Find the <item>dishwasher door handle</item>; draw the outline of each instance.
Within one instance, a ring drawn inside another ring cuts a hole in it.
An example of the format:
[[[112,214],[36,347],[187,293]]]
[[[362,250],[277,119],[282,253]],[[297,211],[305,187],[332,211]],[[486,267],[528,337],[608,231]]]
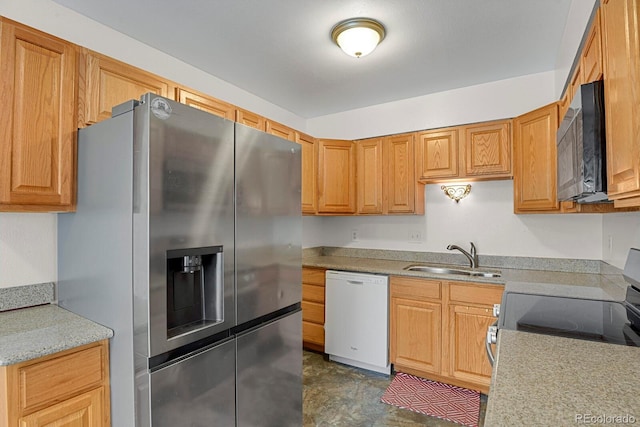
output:
[[[495,361],[495,357],[492,351],[491,346],[492,344],[496,344],[497,340],[497,333],[498,327],[497,329],[498,319],[492,325],[488,327],[486,336],[485,345],[487,356],[492,367]]]
[[[364,283],[363,281],[347,280],[347,283],[355,285],[363,285]]]

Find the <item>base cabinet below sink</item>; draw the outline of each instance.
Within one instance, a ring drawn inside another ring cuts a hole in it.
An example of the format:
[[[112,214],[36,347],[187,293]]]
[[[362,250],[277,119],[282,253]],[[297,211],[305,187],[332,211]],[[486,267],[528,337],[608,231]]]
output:
[[[391,314],[390,327],[390,355],[395,371],[411,374],[488,393],[491,374],[491,367],[487,359],[484,342],[488,326],[495,321],[493,314],[493,304],[498,304],[502,298],[503,286],[497,285],[463,282],[438,281],[397,276],[391,276],[390,281],[390,310]]]

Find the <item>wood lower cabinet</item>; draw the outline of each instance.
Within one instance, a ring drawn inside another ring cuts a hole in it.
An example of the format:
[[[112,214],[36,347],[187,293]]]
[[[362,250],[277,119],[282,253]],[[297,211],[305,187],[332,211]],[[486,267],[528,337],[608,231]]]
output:
[[[609,198],[614,200],[615,207],[640,206],[640,119],[640,93],[638,89],[640,85],[640,15],[640,3],[636,0],[611,0],[601,2],[601,17],[603,45],[607,151],[608,191]]]
[[[9,426],[38,427],[43,426],[106,427],[110,426],[108,341],[104,340],[44,357],[7,366],[0,367],[0,408],[5,408],[0,413],[0,425]]]
[[[441,307],[440,292],[441,282],[391,276],[390,281],[390,358],[397,371],[410,370],[426,373],[440,374],[441,354]]]
[[[78,127],[83,127],[112,117],[112,107],[130,100],[138,100],[144,94],[150,92],[174,100],[174,84],[167,80],[146,71],[86,49],[82,49],[80,72],[78,123]]]
[[[502,297],[503,287],[498,285],[464,282],[445,282],[396,276],[391,276],[390,281],[390,356],[395,370],[481,391],[488,393],[492,369],[486,355],[485,340],[488,327],[496,320],[493,316],[493,304],[499,303]]]
[[[178,87],[175,90],[175,99],[181,103],[207,112],[229,120],[235,120],[235,107],[232,105],[214,98],[186,88]]]
[[[557,161],[556,134],[558,127],[558,104],[554,103],[517,117],[514,121],[514,213],[559,212],[560,205],[557,199]]]
[[[303,323],[302,327],[303,333],[303,347],[317,351],[324,352],[325,339],[324,335],[325,307],[325,270],[313,268],[302,268],[302,309]]]
[[[74,44],[0,17],[0,111],[0,211],[36,212],[41,211],[71,211],[75,209],[75,190],[76,186],[75,169],[76,137],[76,87],[78,79],[77,63],[78,49]]]
[[[351,214],[356,212],[356,150],[355,145],[352,141],[342,140],[331,140],[319,139],[318,144],[318,213],[344,213]]]
[[[448,329],[449,344],[448,359],[449,363],[448,373],[451,377],[461,381],[478,385],[482,391],[488,391],[492,369],[486,355],[485,340],[488,327],[497,320],[493,315],[493,305],[500,303],[503,291],[502,286],[489,285],[477,283],[449,282]]]

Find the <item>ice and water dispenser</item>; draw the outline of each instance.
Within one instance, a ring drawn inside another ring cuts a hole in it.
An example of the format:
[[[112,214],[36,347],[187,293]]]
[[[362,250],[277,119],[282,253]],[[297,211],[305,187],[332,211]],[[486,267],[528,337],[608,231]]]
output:
[[[167,338],[171,339],[206,327],[224,322],[223,302],[224,298],[223,267],[223,246],[218,246],[172,250],[167,250]]]

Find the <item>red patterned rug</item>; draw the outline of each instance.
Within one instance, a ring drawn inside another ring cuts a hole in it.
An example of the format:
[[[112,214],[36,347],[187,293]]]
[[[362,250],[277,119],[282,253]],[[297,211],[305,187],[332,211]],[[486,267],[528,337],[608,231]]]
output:
[[[402,373],[397,373],[381,399],[382,402],[405,409],[472,427],[478,427],[480,403],[480,394],[475,391],[433,381]]]

